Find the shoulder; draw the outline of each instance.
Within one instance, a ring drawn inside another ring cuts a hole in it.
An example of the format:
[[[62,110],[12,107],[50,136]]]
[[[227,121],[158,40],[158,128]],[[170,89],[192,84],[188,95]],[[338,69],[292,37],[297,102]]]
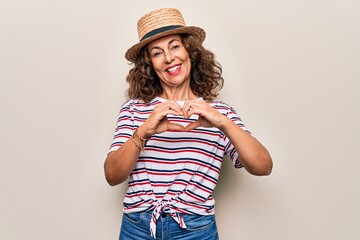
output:
[[[228,108],[232,107],[231,106],[225,102],[221,100],[213,100],[208,102],[210,103],[210,104],[214,106],[230,107]]]
[[[208,103],[212,106],[212,107],[216,109],[220,112],[224,114],[229,114],[231,112],[235,112],[235,109],[225,102],[220,100],[213,100]]]
[[[121,109],[141,109],[152,108],[157,104],[161,102],[159,100],[155,98],[151,101],[149,103],[145,103],[142,99],[134,98],[129,98],[131,99],[127,99],[121,106]]]
[[[129,99],[128,99],[124,102],[122,103],[121,108],[128,108],[132,103],[133,105],[133,99],[131,98]]]

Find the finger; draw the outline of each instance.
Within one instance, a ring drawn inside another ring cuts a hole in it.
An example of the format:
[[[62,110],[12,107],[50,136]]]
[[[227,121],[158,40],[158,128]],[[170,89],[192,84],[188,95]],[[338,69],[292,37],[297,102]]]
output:
[[[191,101],[186,101],[184,105],[183,110],[184,116],[185,114],[187,119],[188,118],[193,114],[197,114],[199,115],[201,114],[205,114],[207,110],[210,106],[209,104],[202,100],[189,100]]]
[[[174,110],[171,108],[167,107],[167,108],[158,109],[157,111],[152,113],[157,121],[160,121],[165,118],[169,115],[178,115],[178,112]],[[148,120],[150,118],[149,116]]]
[[[189,118],[194,114],[200,116],[204,115],[206,114],[206,110],[205,110],[200,106],[201,107],[190,105],[189,105],[187,110],[183,110],[184,116],[185,118]]]
[[[156,111],[161,117],[162,118],[167,115],[173,115],[177,116],[178,115],[182,115],[182,111],[175,105],[170,104],[166,104],[157,108]],[[155,108],[154,111],[155,113]]]
[[[196,103],[194,102],[196,101],[186,101],[184,104],[182,111],[185,118],[188,118],[195,112],[191,110],[195,109],[194,108]]]
[[[176,112],[175,116],[176,115],[183,115],[182,109],[180,105],[177,102],[173,101],[167,101],[165,106],[170,109]]]
[[[182,108],[184,112],[190,111],[189,110],[191,107],[192,109],[192,104],[194,104],[194,101],[186,101],[184,104],[183,108]]]

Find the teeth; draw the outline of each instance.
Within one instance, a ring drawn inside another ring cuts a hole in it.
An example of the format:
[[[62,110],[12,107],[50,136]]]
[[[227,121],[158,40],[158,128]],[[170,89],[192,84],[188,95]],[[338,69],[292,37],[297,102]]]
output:
[[[180,66],[176,66],[174,67],[173,67],[167,70],[169,72],[173,72],[177,70]]]

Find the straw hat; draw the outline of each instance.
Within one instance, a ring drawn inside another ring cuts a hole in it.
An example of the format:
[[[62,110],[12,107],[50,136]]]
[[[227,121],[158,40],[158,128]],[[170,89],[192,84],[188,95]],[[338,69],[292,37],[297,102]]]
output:
[[[134,63],[142,47],[151,42],[161,37],[174,34],[189,34],[193,35],[198,38],[202,43],[204,40],[206,35],[204,30],[198,27],[192,26],[186,26],[183,18],[181,14],[177,9],[171,8],[163,8],[151,12],[145,15],[139,19],[137,26],[139,42],[126,51],[125,58]]]

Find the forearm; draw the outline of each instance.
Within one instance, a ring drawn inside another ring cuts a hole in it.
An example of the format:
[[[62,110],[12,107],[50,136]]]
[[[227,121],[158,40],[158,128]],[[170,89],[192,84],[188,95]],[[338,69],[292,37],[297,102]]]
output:
[[[180,106],[174,101],[168,101],[157,105],[144,123],[138,127],[132,138],[129,139],[116,151],[109,153],[104,164],[106,178],[109,184],[113,186],[122,183],[127,179],[134,167],[137,161],[142,148],[144,147],[146,139],[156,133],[160,133],[168,130],[185,131],[185,127],[179,124],[170,123],[166,117],[169,114],[180,116],[182,114]]]
[[[139,156],[140,152],[140,148],[136,146],[132,139],[130,138],[117,150],[109,153],[106,159],[104,164],[105,176],[107,181],[109,185],[114,186],[126,181],[131,172],[135,166]]]
[[[270,155],[266,148],[256,139],[242,129],[232,121],[224,115],[224,120],[222,125],[220,128],[230,140],[234,146],[238,154],[238,160],[244,167],[249,173],[256,175],[270,175],[272,168],[272,160]]]

